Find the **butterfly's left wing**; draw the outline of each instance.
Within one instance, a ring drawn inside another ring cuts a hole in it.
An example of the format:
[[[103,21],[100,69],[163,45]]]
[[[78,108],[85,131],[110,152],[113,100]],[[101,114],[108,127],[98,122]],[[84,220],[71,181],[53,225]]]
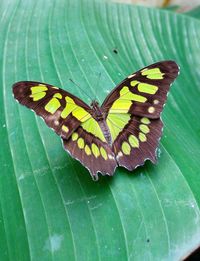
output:
[[[177,64],[173,61],[163,61],[144,68],[132,74],[118,85],[105,100],[102,105],[102,109],[107,116],[106,121],[112,137],[112,147],[119,165],[131,170],[144,163],[145,159],[149,159],[153,162],[157,161],[155,153],[162,131],[162,127],[163,125],[160,116],[167,97],[170,86],[177,76],[179,71]]]
[[[54,130],[57,134],[63,138],[68,139],[74,131],[83,122],[91,118],[91,108],[85,103],[77,97],[73,95],[66,91],[52,85],[44,83],[31,81],[23,81],[13,84],[13,93],[16,100],[23,105],[33,110],[38,115],[43,118],[47,125]]]
[[[39,82],[24,81],[22,82],[18,82],[14,84],[13,89],[14,97],[22,104],[36,112],[36,114],[42,117],[48,126],[52,128],[63,140],[64,149],[68,151],[72,156],[78,160],[87,168],[94,179],[98,178],[97,173],[100,172],[103,174],[112,175],[117,165],[114,153],[106,141],[102,131],[98,123],[92,115],[93,113],[90,107],[77,97],[64,90],[48,84]]]

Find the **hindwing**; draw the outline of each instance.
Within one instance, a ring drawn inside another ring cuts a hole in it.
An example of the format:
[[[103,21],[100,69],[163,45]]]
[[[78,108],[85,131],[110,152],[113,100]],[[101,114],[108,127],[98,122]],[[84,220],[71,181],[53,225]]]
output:
[[[149,119],[145,117],[139,117],[133,115],[128,123],[124,129],[117,137],[113,144],[113,149],[115,152],[117,162],[119,166],[123,166],[129,170],[133,170],[138,166],[143,165],[145,160],[150,159],[154,164],[156,161],[156,151],[162,132],[162,127],[163,125],[161,119]]]
[[[70,155],[80,161],[89,171],[93,179],[98,180],[98,173],[105,175],[113,175],[114,171],[117,166],[117,161],[116,163],[115,155],[112,149],[106,141],[102,141],[98,136],[98,129],[94,135],[84,130],[81,125],[72,135],[69,139],[63,139],[63,143],[64,149],[68,151]]]

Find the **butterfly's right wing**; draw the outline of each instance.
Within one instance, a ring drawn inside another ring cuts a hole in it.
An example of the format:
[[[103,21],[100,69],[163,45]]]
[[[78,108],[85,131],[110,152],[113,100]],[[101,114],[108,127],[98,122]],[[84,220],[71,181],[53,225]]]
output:
[[[177,76],[179,71],[178,65],[173,61],[162,61],[146,67],[132,74],[119,84],[106,98],[102,105],[102,109],[107,115],[106,121],[112,137],[113,147],[118,164],[130,170],[132,170],[138,166],[144,164],[145,159],[149,159],[155,163],[156,159],[156,151],[162,132],[162,127],[163,125],[160,116],[167,98],[167,94],[169,90],[170,86]]]
[[[13,89],[14,97],[23,105],[33,110],[37,115],[41,116],[49,127],[51,128],[59,135],[63,138],[68,139],[71,135],[78,127],[82,123],[92,117],[90,113],[91,110],[90,107],[78,98],[62,89],[56,87],[45,83],[28,81],[21,81],[23,82],[18,82],[13,85]]]

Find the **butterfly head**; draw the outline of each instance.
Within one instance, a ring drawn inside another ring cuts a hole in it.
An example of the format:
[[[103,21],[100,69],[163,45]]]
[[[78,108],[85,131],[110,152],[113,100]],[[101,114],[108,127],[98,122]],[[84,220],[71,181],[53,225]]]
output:
[[[98,121],[100,121],[104,119],[104,113],[102,111],[101,107],[100,107],[98,102],[95,100],[93,100],[91,104],[91,106],[93,110],[93,117]]]
[[[94,99],[91,103],[91,107],[95,110],[97,108],[99,108],[99,103],[95,100]]]

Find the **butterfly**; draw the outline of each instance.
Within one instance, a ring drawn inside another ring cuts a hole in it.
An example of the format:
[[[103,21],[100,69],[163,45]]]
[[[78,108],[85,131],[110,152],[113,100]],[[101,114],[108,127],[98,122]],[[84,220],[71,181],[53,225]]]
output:
[[[63,143],[64,149],[74,158],[80,161],[89,171],[93,179],[98,180],[98,173],[105,175],[113,175],[117,166],[122,166],[131,171],[137,167],[144,164],[147,159],[156,164],[156,152],[162,132],[163,125],[160,116],[164,106],[170,86],[177,76],[179,72],[179,66],[173,61],[162,61],[146,67],[130,75],[112,90],[101,105],[94,99],[90,106],[77,97],[62,89],[45,83],[30,81],[24,81],[18,82],[13,85],[13,91],[15,99],[20,103],[35,111],[37,115],[41,116],[49,127],[53,129],[61,138]]]

